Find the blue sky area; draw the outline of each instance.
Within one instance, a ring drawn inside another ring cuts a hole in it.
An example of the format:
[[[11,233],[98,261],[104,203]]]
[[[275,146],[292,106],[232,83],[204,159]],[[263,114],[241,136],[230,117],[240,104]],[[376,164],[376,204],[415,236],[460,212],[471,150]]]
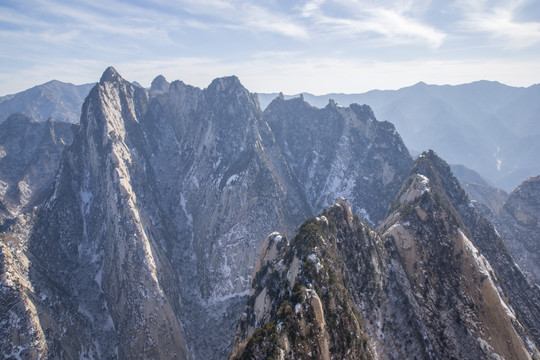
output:
[[[170,81],[178,79],[203,89],[216,77],[236,74],[250,91],[296,93],[304,91],[319,94],[334,92],[355,93],[375,89],[396,89],[422,81],[434,84],[456,84],[482,80],[494,80],[516,86],[527,86],[540,82],[540,0],[498,1],[472,0],[461,1],[429,0],[372,1],[330,0],[287,1],[283,0],[250,1],[244,0],[157,0],[153,1],[91,0],[41,0],[0,0],[0,95],[10,94],[53,79],[79,84],[97,81],[106,67],[112,65],[128,80],[147,86],[156,75],[162,74]]]

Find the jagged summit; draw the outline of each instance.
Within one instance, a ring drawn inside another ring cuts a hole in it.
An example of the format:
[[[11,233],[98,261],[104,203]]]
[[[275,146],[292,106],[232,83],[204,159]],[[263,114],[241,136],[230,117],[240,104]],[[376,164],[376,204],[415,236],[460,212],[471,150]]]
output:
[[[367,294],[381,279],[373,270],[380,267],[377,243],[381,242],[376,234],[369,231],[359,219],[350,215],[350,204],[342,197],[336,204],[317,216],[305,221],[290,242],[278,233],[270,234],[256,265],[250,297],[239,325],[230,359],[295,358],[330,359],[369,359],[373,357],[361,311],[353,299],[349,281],[359,281]],[[355,272],[368,270],[361,278],[353,278]],[[345,257],[344,252],[350,252],[350,257]]]
[[[466,197],[466,193],[462,190],[456,177],[454,176],[450,167],[444,160],[440,158],[436,152],[430,149],[431,150],[425,151],[418,156],[411,171],[411,174],[420,174],[425,176],[438,185],[443,187],[447,191],[451,191],[453,196],[459,194],[460,200],[467,201]]]
[[[280,109],[277,111],[283,111],[285,108],[288,112],[289,109],[296,111],[300,111],[302,109],[318,109],[305,101],[302,95],[294,97],[289,98],[285,98],[281,92],[280,95],[270,102],[266,108],[265,111],[271,112]]]
[[[123,79],[114,67],[110,66],[104,71],[100,79],[100,83],[102,84],[106,82],[114,82],[119,80],[123,80]]]
[[[387,215],[396,210],[396,206],[405,202],[411,202],[415,200],[426,192],[441,198],[437,201],[442,204],[454,214],[460,213],[459,219],[475,219],[480,216],[470,205],[470,201],[466,193],[460,185],[459,181],[453,174],[449,165],[432,150],[428,150],[419,155],[415,161],[410,171],[408,179],[404,183],[396,199],[394,202]]]
[[[490,359],[495,358],[530,359],[527,349],[516,330],[520,326],[503,299],[490,266],[444,208],[429,195],[410,200],[393,218],[383,236],[351,214],[349,202],[342,197],[334,205],[304,222],[290,242],[277,232],[269,236],[256,266],[249,298],[238,327],[230,359],[292,358],[341,359],[451,358],[462,359]],[[536,351],[532,344],[531,353]]]
[[[222,91],[229,92],[233,92],[236,90],[240,90],[247,91],[240,81],[238,77],[234,75],[230,76],[222,77],[214,79],[211,83],[206,90],[210,92],[218,92]]]
[[[159,75],[152,81],[151,85],[150,90],[151,93],[165,93],[169,91],[170,84],[163,75]]]
[[[249,92],[249,90],[244,87],[238,78],[239,77],[232,75],[234,76],[223,77],[214,79],[208,87],[203,90],[204,96],[206,103],[210,102],[223,110],[231,110],[235,107],[242,112],[249,113],[254,111],[255,113],[260,114],[261,113],[258,96]],[[232,106],[233,103],[238,106]]]
[[[352,211],[351,209],[351,205],[347,199],[343,197],[340,197],[334,206],[337,206],[342,208],[343,210],[344,216],[347,221],[352,221],[353,217]]]
[[[410,171],[413,161],[395,128],[390,123],[376,121],[372,109],[366,105],[352,105],[346,108],[337,106],[327,106],[321,109],[313,107],[299,97],[287,100],[276,99],[264,110],[264,118],[270,126],[278,143],[282,147],[285,157],[295,171],[300,186],[305,190],[314,214],[335,203],[335,199],[342,196],[350,199],[354,213],[359,214],[363,219],[375,224],[382,220],[389,205]]]
[[[527,337],[520,337],[522,326],[516,319],[520,317],[513,312],[517,305],[507,302],[506,284],[510,285],[510,281],[501,270],[510,268],[512,264],[508,258],[503,266],[499,261],[506,257],[503,245],[495,241],[493,230],[485,227],[479,215],[464,211],[470,208],[466,199],[461,199],[461,193],[454,186],[457,182],[444,162],[431,150],[421,155],[398,197],[400,205],[387,218],[379,229],[389,250],[399,258],[411,287],[415,302],[423,309],[434,307],[437,314],[434,321],[422,310],[418,315],[427,330],[426,338],[432,344],[434,352],[444,353],[450,358],[495,358],[530,359],[525,344],[529,342]],[[489,253],[484,249],[488,243],[498,254]],[[462,351],[467,347],[467,355]],[[522,292],[527,290],[521,285]],[[537,350],[531,349],[532,354]]]
[[[426,176],[434,184],[448,196],[448,200],[459,210],[460,207],[469,207],[469,199],[467,195],[460,185],[458,179],[453,174],[449,165],[444,160],[440,158],[436,152],[432,150],[429,150],[419,155],[411,172],[412,173],[418,173]],[[468,208],[466,211],[471,212]]]
[[[335,103],[334,99],[329,99],[327,106],[328,107],[332,108],[336,108],[337,106],[336,101]]]

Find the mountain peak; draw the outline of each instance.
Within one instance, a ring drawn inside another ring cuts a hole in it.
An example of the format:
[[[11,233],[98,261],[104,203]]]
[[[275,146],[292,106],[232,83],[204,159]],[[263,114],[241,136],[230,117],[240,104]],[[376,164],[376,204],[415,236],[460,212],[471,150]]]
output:
[[[260,106],[258,101],[258,97],[250,93],[248,89],[245,88],[237,77],[233,75],[234,76],[223,77],[214,79],[210,85],[204,90],[205,98],[215,104],[222,102],[226,102],[228,107],[231,103],[235,103],[245,109],[246,109],[245,105],[249,104],[255,108],[260,109]]]
[[[428,150],[419,155],[415,162],[415,164],[411,173],[416,173],[424,176],[428,178],[433,186],[435,186],[442,191],[446,192],[449,196],[464,202],[468,204],[469,200],[460,186],[458,181],[453,174],[449,165],[432,150]]]
[[[170,84],[163,75],[159,75],[152,81],[150,91],[153,93],[163,93],[168,92],[170,85]]]
[[[333,109],[337,108],[337,104],[336,104],[335,100],[330,98],[328,102],[327,107]]]
[[[442,159],[439,156],[436,152],[430,149],[420,154],[416,160],[416,167],[425,168],[429,166],[433,166],[439,170],[443,171],[445,175],[451,173],[450,166]],[[424,174],[427,175],[429,174]]]
[[[237,76],[232,75],[232,76],[218,78],[214,79],[210,85],[209,85],[207,90],[219,92],[223,91],[224,92],[231,92],[240,89],[246,90],[241,83]]]
[[[349,202],[346,198],[342,197],[340,197],[334,206],[338,206],[342,208],[345,216],[348,221],[352,221],[353,217],[350,203]]]
[[[113,66],[109,66],[104,72],[100,80],[100,83],[111,82],[117,81],[123,79]]]

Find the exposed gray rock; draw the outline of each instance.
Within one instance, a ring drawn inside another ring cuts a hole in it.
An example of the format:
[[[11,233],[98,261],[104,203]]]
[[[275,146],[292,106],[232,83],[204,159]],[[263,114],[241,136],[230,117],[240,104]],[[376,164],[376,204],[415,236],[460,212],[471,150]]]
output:
[[[64,149],[70,145],[73,137],[74,125],[50,119],[44,122],[37,122],[22,114],[17,113],[12,115],[4,122],[0,124],[0,230],[5,221],[18,215],[31,211],[33,207],[41,204],[47,197],[54,181],[56,172],[59,166]]]
[[[433,152],[429,150],[420,157],[412,171],[423,175],[429,178],[431,182],[444,191],[440,193],[447,207],[469,232],[464,231],[466,235],[483,256],[488,260],[496,276],[499,280],[498,284],[503,291],[503,296],[507,298],[517,317],[526,330],[522,331],[517,327],[523,339],[528,332],[536,344],[540,343],[540,305],[536,299],[540,298],[540,288],[530,286],[527,282],[525,277],[506,248],[503,240],[492,224],[479,214],[474,205],[468,198],[465,192],[460,186],[458,181],[452,174],[448,165]]]
[[[340,196],[348,197],[353,204],[353,211],[372,224],[376,224],[383,219],[390,203],[406,177],[413,161],[401,139],[391,123],[377,121],[371,108],[354,104],[347,108],[338,107],[332,100],[324,109],[314,108],[300,98],[288,100],[277,98],[265,109],[264,118],[269,124],[288,164],[301,187],[313,214],[320,212],[324,208],[329,206]]]
[[[540,172],[540,164],[537,160],[540,156],[540,145],[537,140],[540,133],[539,121],[540,107],[540,85],[536,84],[526,88],[508,86],[497,82],[487,81],[478,81],[472,83],[453,86],[445,85],[430,85],[420,82],[414,85],[396,90],[373,90],[360,94],[330,94],[317,96],[306,93],[302,94],[303,98],[312,105],[323,108],[331,98],[343,107],[353,103],[370,104],[379,119],[391,121],[412,153],[417,154],[426,149],[433,149],[450,163],[462,164],[478,172],[493,185],[509,192],[519,185],[523,180]],[[263,110],[278,94],[259,94]],[[285,95],[285,100],[292,97]]]
[[[165,77],[163,75],[159,75],[152,81],[150,89],[150,93],[157,95],[157,94],[161,94],[165,93],[169,91],[170,83],[166,81]]]
[[[540,287],[540,175],[526,180],[516,189],[512,192],[504,204],[499,214],[497,221],[497,227],[501,233],[506,245],[516,262],[532,284],[536,284],[536,287]]]
[[[252,283],[252,273],[264,271],[281,250],[265,238],[275,230],[289,238],[302,222],[345,194],[356,203],[352,208],[343,201],[333,208],[340,229],[343,242],[338,252],[329,252],[330,260],[348,256],[346,266],[336,265],[336,271],[345,269],[369,276],[343,279],[343,286],[355,290],[339,304],[342,308],[358,306],[369,324],[362,325],[344,310],[359,337],[352,340],[356,349],[425,356],[427,343],[445,350],[433,324],[419,314],[420,308],[399,259],[384,246],[380,236],[353,216],[359,215],[376,225],[387,211],[403,204],[392,200],[407,177],[413,161],[391,123],[377,121],[370,107],[354,105],[344,109],[331,102],[323,109],[314,109],[301,100],[276,99],[263,114],[255,97],[233,76],[214,80],[206,89],[199,89],[174,80],[167,88],[165,79],[157,80],[153,90],[149,91],[125,81],[114,68],[108,68],[85,100],[75,138],[55,168],[54,161],[48,165],[57,174],[43,205],[28,213],[11,212],[12,223],[1,232],[2,295],[0,352],[4,357],[51,358],[172,358],[221,359],[227,356]],[[475,223],[482,220],[466,209],[457,222],[476,247],[489,254],[496,276],[512,283],[506,293],[512,299],[519,322],[533,335],[532,350],[536,339],[537,309],[524,296],[537,296],[521,288],[519,274],[498,276],[507,263],[504,250],[490,249],[482,234],[495,230]],[[455,179],[443,185],[444,194],[457,203],[455,212],[470,204]],[[349,337],[337,333],[317,342],[321,355],[333,351],[324,344],[349,342]],[[383,333],[372,326],[379,321],[396,330],[387,332],[394,340],[383,345]],[[325,300],[318,294],[305,307],[320,308]],[[385,312],[366,315],[388,297]],[[405,337],[411,340],[411,349],[395,345]],[[407,336],[409,321],[416,326],[414,336]],[[423,329],[431,329],[428,342],[421,335]],[[324,231],[334,231],[328,219]],[[454,339],[471,340],[464,333]],[[321,321],[312,323],[321,330]]]
[[[305,222],[291,240],[277,233],[269,235],[256,266],[249,299],[238,328],[231,359],[296,358],[400,359],[405,358],[430,359],[434,358],[463,359],[538,359],[537,338],[528,334],[536,325],[525,318],[526,326],[521,321],[522,311],[514,312],[514,297],[508,298],[498,274],[507,277],[502,268],[494,269],[475,244],[484,245],[486,234],[479,229],[480,225],[462,217],[454,206],[459,204],[464,193],[446,164],[431,151],[420,156],[396,198],[388,216],[376,231],[352,215],[350,206],[342,198],[336,205]],[[498,256],[509,258],[503,246],[496,249]],[[521,290],[533,296],[526,284],[521,283]]]

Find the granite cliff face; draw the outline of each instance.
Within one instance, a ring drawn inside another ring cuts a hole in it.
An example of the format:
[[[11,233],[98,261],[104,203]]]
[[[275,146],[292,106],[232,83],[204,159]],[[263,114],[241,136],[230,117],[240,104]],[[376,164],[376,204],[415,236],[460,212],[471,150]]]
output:
[[[536,359],[539,355],[537,347],[530,345],[539,342],[537,323],[540,313],[534,299],[539,297],[538,290],[530,287],[506,250],[502,241],[493,226],[477,212],[445,162],[430,151],[419,156],[411,172],[411,176],[402,189],[394,208],[381,230],[392,236],[401,261],[406,264],[406,274],[414,285],[420,306],[425,309],[437,308],[440,313],[438,320],[431,319],[432,324],[443,324],[443,331],[438,340],[439,345],[454,343],[457,358],[476,358],[470,354],[460,353],[458,344],[466,339],[458,332],[459,326],[465,325],[468,336],[473,335],[484,354],[495,353],[505,358],[527,358],[527,352]],[[444,326],[455,327],[458,326],[454,335],[444,330]],[[410,245],[410,234],[416,242]],[[417,294],[423,291],[421,300]]]
[[[332,100],[324,109],[313,108],[301,98],[288,100],[278,97],[265,110],[264,117],[271,127],[287,161],[301,186],[313,215],[331,205],[341,196],[348,197],[353,205],[353,212],[360,215],[369,222],[374,225],[382,220],[387,210],[388,205],[396,194],[412,165],[412,161],[403,142],[392,124],[378,121],[370,108],[365,105],[361,106],[354,104],[347,108],[338,107]]]
[[[288,139],[285,132],[293,131],[294,123],[261,113],[256,96],[247,91],[236,77],[216,79],[203,91],[176,80],[170,84],[163,78],[156,79],[150,92],[126,81],[110,67],[90,92],[83,105],[80,124],[72,144],[59,162],[54,183],[44,204],[35,211],[24,213],[1,234],[2,244],[2,333],[0,352],[4,357],[17,356],[32,358],[176,358],[221,359],[230,352],[232,339],[249,291],[253,267],[267,234],[276,231],[287,234],[344,188],[356,189],[353,177],[359,174],[375,174],[362,194],[373,196],[377,191],[397,191],[395,183],[405,177],[410,156],[390,124],[377,122],[368,107],[340,108],[333,106],[314,116],[343,130],[335,134],[342,145],[317,142],[315,147],[309,140],[322,134],[315,128],[309,138]],[[377,202],[360,194],[355,197],[362,206],[362,215],[375,222],[388,207],[390,199]],[[332,155],[324,163],[300,158],[299,141],[308,149]],[[359,162],[367,153],[373,159],[368,162]],[[356,146],[347,151],[352,137]],[[310,116],[295,114],[306,121]]]
[[[515,290],[519,287],[531,299],[538,298],[533,289],[520,280],[504,286],[508,270],[502,269],[501,264],[509,258],[503,247],[489,253],[491,260],[482,254],[486,242],[500,242],[493,230],[489,232],[473,209],[469,212],[463,211],[461,204],[463,192],[446,164],[431,152],[421,155],[396,198],[387,217],[375,231],[354,216],[347,202],[342,200],[315,218],[307,219],[291,240],[277,233],[267,239],[256,265],[249,300],[238,328],[231,359],[292,358],[351,358],[377,358],[381,359],[424,358],[488,359],[497,358],[527,359],[539,357],[535,320],[540,312],[534,306],[522,307],[522,298],[516,298]]]
[[[473,203],[475,209],[493,224],[498,230],[506,247],[525,276],[532,285],[540,284],[540,269],[539,265],[540,239],[538,235],[538,215],[540,208],[540,196],[539,185],[540,181],[538,176],[527,179],[509,195],[502,190],[489,185],[476,174],[476,178],[466,177],[460,177],[460,183]]]
[[[433,180],[447,194],[446,201],[447,207],[455,210],[456,216],[470,232],[469,238],[480,252],[490,263],[499,281],[500,286],[511,301],[512,306],[521,323],[527,328],[526,332],[530,334],[537,344],[540,338],[540,329],[538,325],[540,321],[540,306],[536,300],[540,297],[539,288],[530,286],[527,282],[525,277],[506,248],[504,241],[493,225],[476,210],[474,202],[470,202],[465,192],[460,186],[456,178],[452,176],[449,166],[432,152],[428,152],[422,161],[413,169]]]
[[[62,162],[52,195],[35,217],[35,223],[24,244],[32,258],[27,268],[29,285],[25,292],[29,302],[38,310],[32,336],[40,341],[39,354],[45,357],[78,358],[113,358],[160,357],[185,358],[187,354],[179,322],[172,308],[178,306],[177,290],[166,286],[174,275],[164,264],[164,251],[154,243],[155,238],[146,225],[150,223],[151,210],[145,206],[146,198],[142,193],[152,194],[148,182],[130,181],[141,177],[145,170],[145,160],[135,151],[140,141],[128,128],[137,124],[137,117],[148,101],[146,94],[121,79],[113,69],[107,69],[98,85],[93,88],[83,107],[80,129]]]
[[[369,106],[338,107],[332,100],[323,110],[311,107],[300,98],[289,100],[278,97],[262,113],[257,100],[234,76],[216,79],[204,90],[158,76],[149,91],[126,81],[112,68],[108,68],[84,101],[79,126],[49,120],[38,124],[23,115],[13,115],[0,126],[0,353],[3,358],[128,359],[224,359],[289,358],[382,358],[539,359],[540,288],[529,285],[492,224],[479,214],[444,161],[431,152],[423,153],[414,163],[391,123],[377,121]],[[514,192],[501,209],[501,221],[515,226],[507,237],[519,249],[530,247],[536,219],[536,179],[531,179]],[[494,207],[484,214],[495,216]]]
[[[516,262],[532,284],[537,287],[540,286],[540,175],[526,180],[510,194],[498,215],[497,221],[497,227],[505,241],[506,246],[514,258]]]

